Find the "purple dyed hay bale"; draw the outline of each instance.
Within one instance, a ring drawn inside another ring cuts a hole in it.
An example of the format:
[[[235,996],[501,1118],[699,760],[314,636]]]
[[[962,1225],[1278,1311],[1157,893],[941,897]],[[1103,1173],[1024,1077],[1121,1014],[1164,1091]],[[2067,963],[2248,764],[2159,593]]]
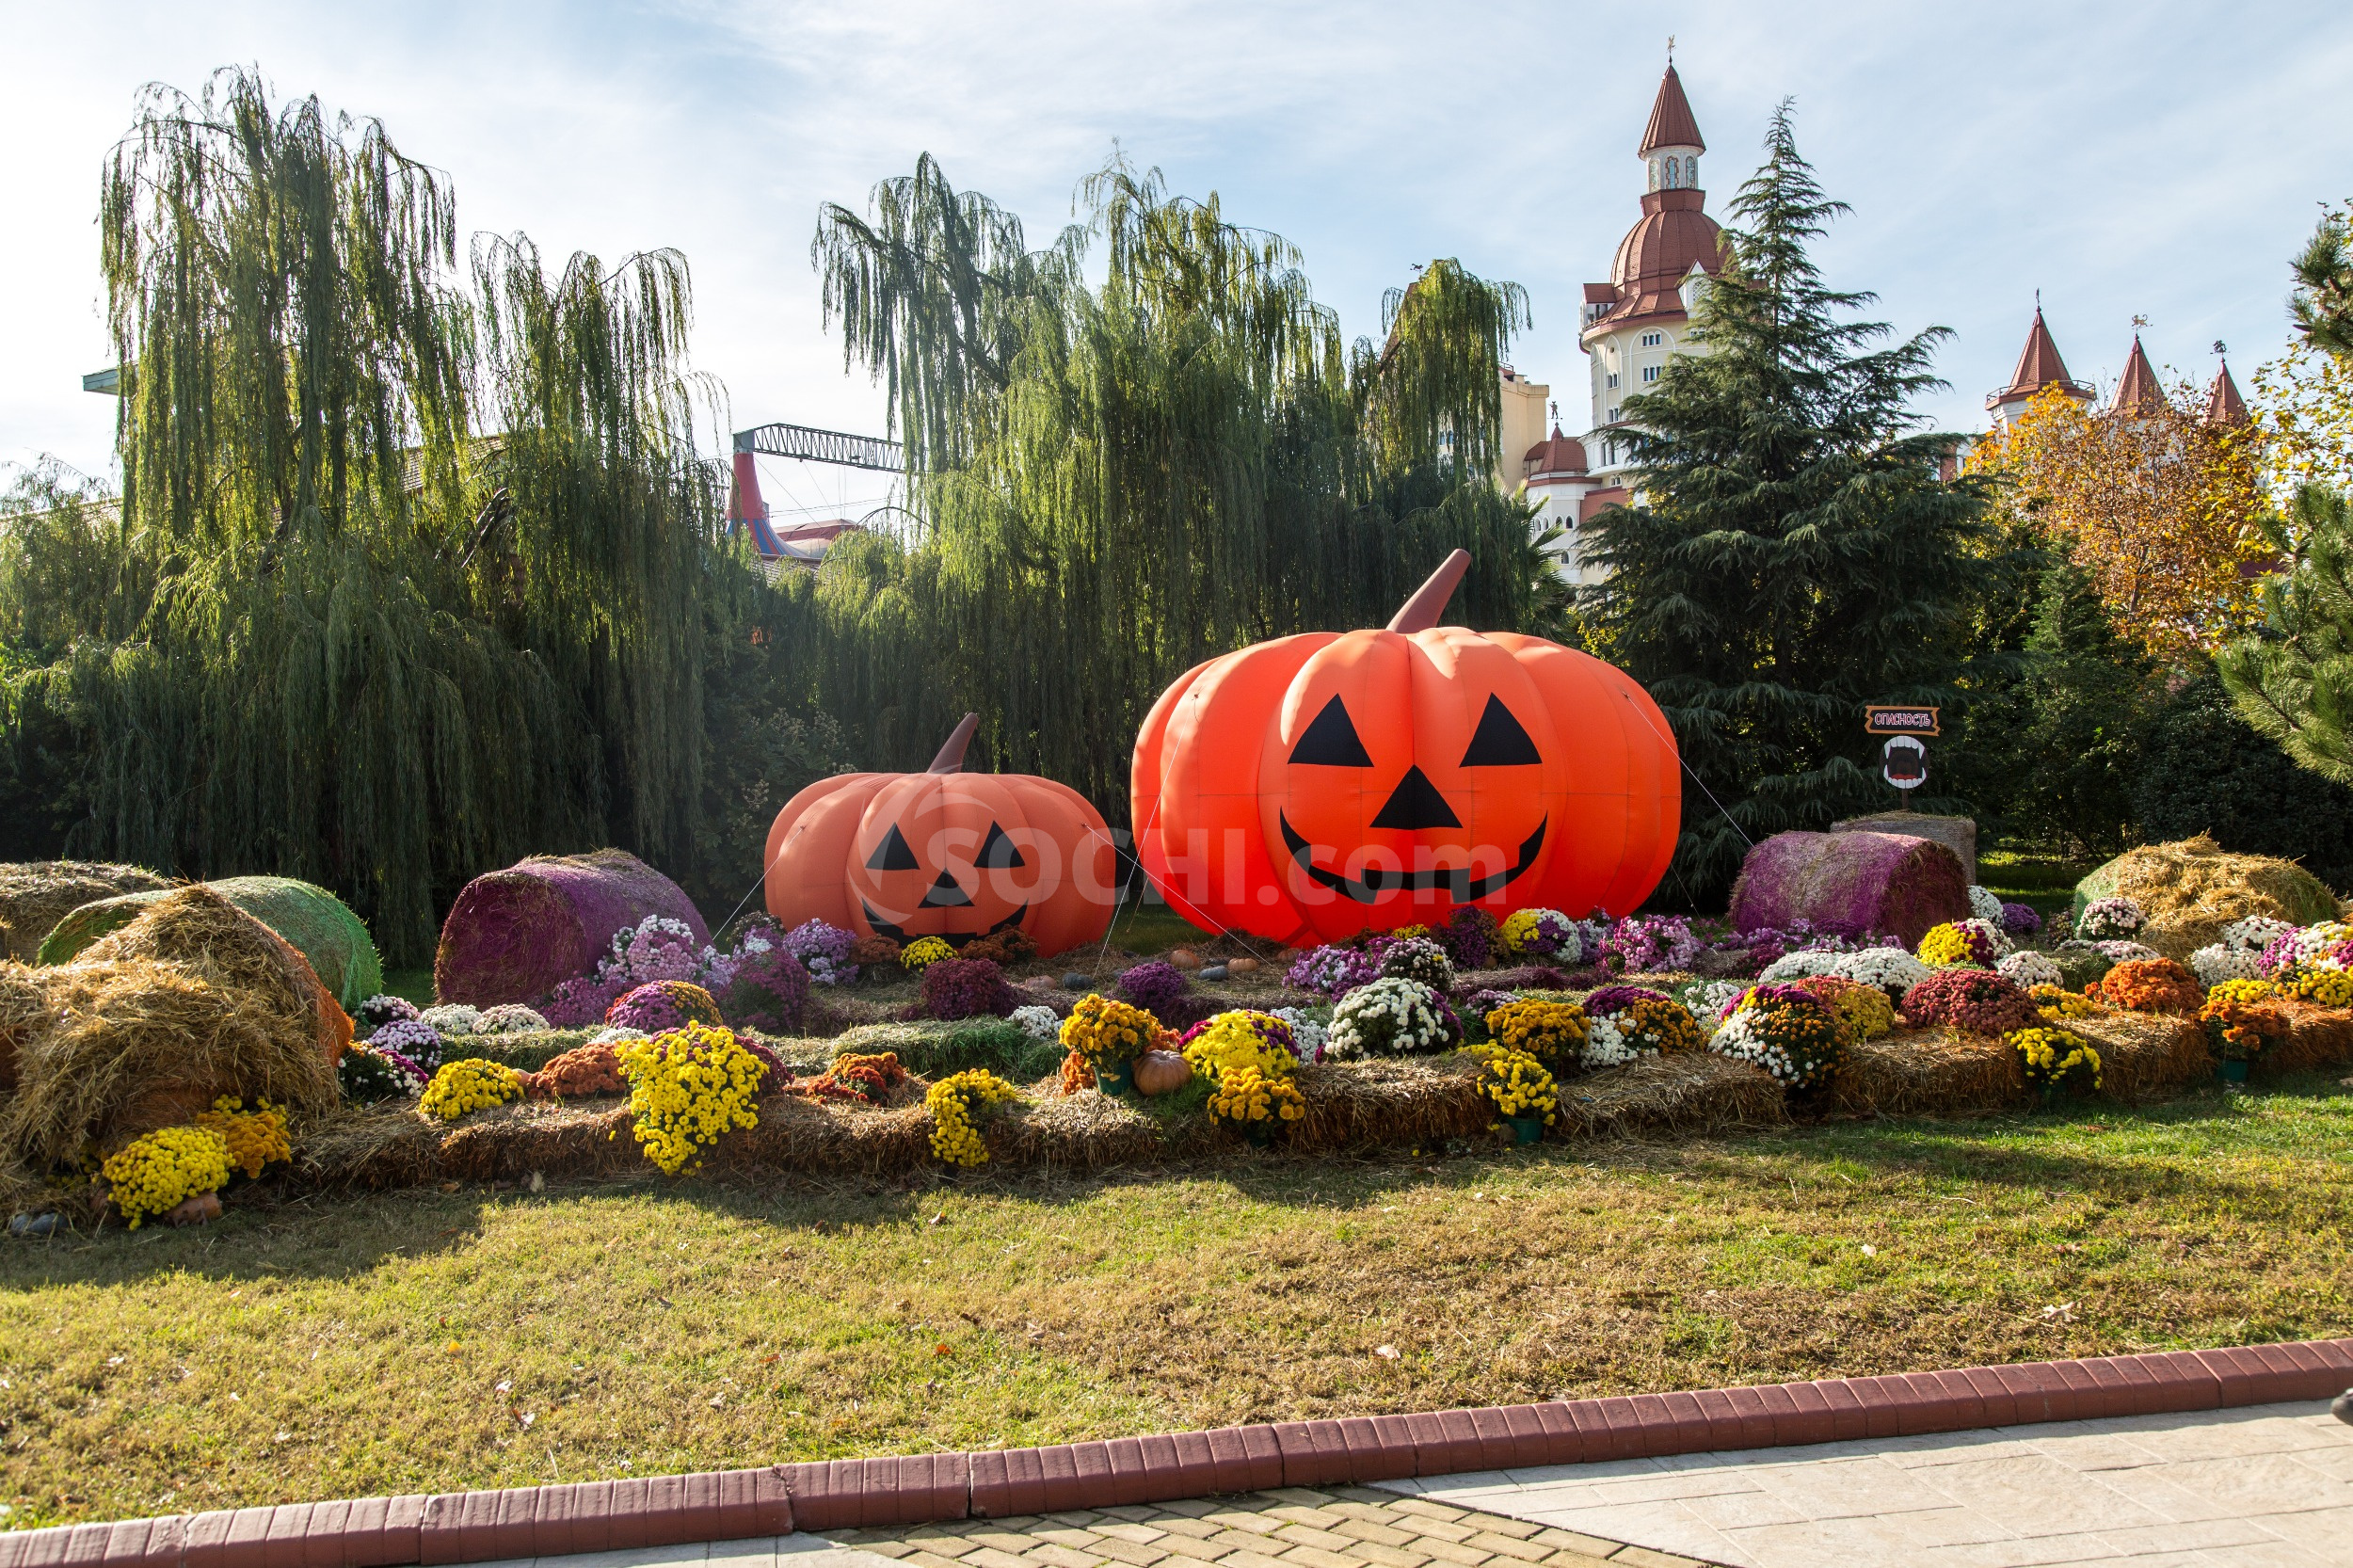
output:
[[[625,851],[604,849],[579,856],[529,856],[511,867],[475,878],[462,889],[444,921],[434,968],[437,1000],[486,1006],[505,1002],[530,1002],[547,995],[562,981],[589,970],[607,951],[613,934],[653,914],[675,918],[692,927],[697,944],[709,942],[707,924],[686,893],[671,880]]]
[[[1856,936],[1868,933],[1894,934],[1911,948],[1936,923],[1970,918],[1967,882],[1959,857],[1949,846],[1924,839],[1890,833],[1851,831],[1835,833],[1787,832],[1774,836],[1750,849],[1731,896],[1730,919],[1741,932],[1811,922],[1815,930]]]

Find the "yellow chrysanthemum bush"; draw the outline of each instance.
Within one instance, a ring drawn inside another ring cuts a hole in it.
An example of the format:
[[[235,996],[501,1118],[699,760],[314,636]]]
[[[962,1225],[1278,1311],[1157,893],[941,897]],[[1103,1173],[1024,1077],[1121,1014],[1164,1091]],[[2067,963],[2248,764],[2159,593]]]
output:
[[[184,1126],[160,1129],[141,1136],[102,1163],[100,1174],[108,1186],[110,1199],[135,1230],[151,1215],[167,1212],[189,1197],[218,1190],[228,1181],[231,1170],[230,1147],[220,1133],[211,1128]]]
[[[933,964],[954,956],[954,949],[947,940],[937,936],[923,936],[908,944],[901,950],[900,961],[906,969],[919,973]]]
[[[2298,969],[2287,978],[2282,988],[2291,997],[2330,1008],[2353,1007],[2353,971],[2308,967]]]
[[[198,1114],[197,1125],[216,1134],[222,1139],[231,1166],[243,1171],[248,1178],[258,1178],[268,1163],[292,1160],[291,1141],[283,1109],[260,1099],[255,1111],[244,1111],[241,1098],[223,1096],[216,1100],[211,1111]]]
[[[1116,1000],[1092,994],[1079,1000],[1070,1016],[1062,1023],[1059,1038],[1064,1047],[1096,1067],[1128,1062],[1160,1045],[1168,1034],[1152,1013]]]
[[[1306,1114],[1304,1097],[1286,1074],[1270,1077],[1256,1065],[1227,1066],[1216,1075],[1217,1087],[1207,1104],[1211,1118],[1247,1132],[1271,1129],[1276,1126],[1298,1121]]]
[[[995,1106],[1020,1098],[1016,1086],[986,1069],[970,1069],[949,1076],[934,1083],[926,1093],[926,1106],[934,1123],[929,1144],[935,1156],[943,1161],[969,1168],[984,1164],[989,1155],[979,1125]]]
[[[1489,1046],[1474,1049],[1481,1064],[1478,1088],[1496,1107],[1499,1116],[1509,1119],[1539,1119],[1550,1126],[1558,1110],[1558,1096],[1555,1079],[1539,1059],[1529,1053],[1502,1047]]]
[[[2101,1059],[2095,1048],[2079,1036],[2057,1028],[2035,1027],[2009,1032],[2003,1039],[2018,1053],[2028,1085],[2051,1091],[2078,1091],[2098,1089],[2103,1084]]]
[[[1589,1035],[1589,1020],[1583,1006],[1572,1000],[1524,997],[1489,1011],[1483,1021],[1495,1044],[1513,1052],[1525,1053],[1552,1069],[1574,1065],[1579,1061]]]
[[[421,1097],[421,1110],[440,1120],[449,1121],[474,1111],[488,1108],[522,1097],[523,1088],[519,1072],[507,1065],[479,1058],[462,1058],[442,1064]]]
[[[2041,984],[2031,986],[2028,993],[2043,1018],[2051,1024],[2059,1025],[2072,1018],[2101,1016],[2108,1010],[2089,997],[2068,991],[2057,984]]]
[[[767,1065],[738,1041],[730,1030],[702,1024],[693,1024],[646,1039],[617,1043],[615,1050],[621,1073],[631,1084],[629,1103],[634,1136],[648,1159],[669,1176],[700,1167],[702,1154],[727,1131],[758,1125],[757,1102]]]
[[[1993,952],[1991,938],[1982,931],[1975,928],[1975,923],[1945,922],[1930,928],[1924,936],[1915,952],[1922,962],[1935,968],[1961,966],[1991,968],[1998,955]]]
[[[1194,1073],[1208,1082],[1217,1083],[1225,1071],[1250,1067],[1268,1080],[1288,1079],[1296,1069],[1297,1058],[1286,1043],[1292,1037],[1289,1024],[1267,1013],[1240,1010],[1216,1015],[1181,1045],[1182,1052]]]

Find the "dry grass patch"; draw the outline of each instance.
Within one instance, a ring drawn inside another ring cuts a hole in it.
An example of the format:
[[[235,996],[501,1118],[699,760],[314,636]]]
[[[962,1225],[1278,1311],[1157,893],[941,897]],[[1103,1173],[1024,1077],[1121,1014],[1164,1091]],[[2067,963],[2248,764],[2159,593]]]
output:
[[[910,1180],[641,1177],[243,1205],[214,1227],[0,1247],[0,1486],[24,1524],[357,1494],[509,1485],[873,1452],[1035,1443],[1256,1419],[1378,1412],[2353,1332],[2343,1279],[2353,1208],[2353,1098],[2329,1075],[2261,1094],[1966,1123],[1868,1122],[1779,1129],[1711,1142],[1569,1144],[1457,1159],[1273,1160],[1215,1173],[1006,1174]]]

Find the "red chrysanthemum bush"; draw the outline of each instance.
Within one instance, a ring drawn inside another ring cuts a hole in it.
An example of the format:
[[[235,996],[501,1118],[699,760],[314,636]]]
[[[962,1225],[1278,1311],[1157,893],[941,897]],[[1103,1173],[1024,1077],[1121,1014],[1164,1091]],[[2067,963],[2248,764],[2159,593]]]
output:
[[[1997,1035],[2042,1023],[2036,1002],[2019,985],[1991,970],[1955,968],[1937,970],[1907,991],[1900,1010],[1906,1022],[1915,1027],[1947,1026],[1974,1032]]]

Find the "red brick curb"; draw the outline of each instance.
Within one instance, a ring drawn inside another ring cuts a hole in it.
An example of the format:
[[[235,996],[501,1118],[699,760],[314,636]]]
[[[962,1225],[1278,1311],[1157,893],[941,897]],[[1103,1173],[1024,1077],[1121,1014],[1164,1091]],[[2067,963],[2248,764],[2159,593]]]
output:
[[[405,1568],[830,1530],[1102,1508],[1289,1486],[1327,1486],[1425,1476],[2325,1399],[2353,1384],[2353,1338],[1405,1415],[1280,1423],[1030,1448],[781,1464],[763,1468],[482,1492],[294,1504],[0,1534],[0,1568],[69,1568],[119,1564],[151,1568]]]

